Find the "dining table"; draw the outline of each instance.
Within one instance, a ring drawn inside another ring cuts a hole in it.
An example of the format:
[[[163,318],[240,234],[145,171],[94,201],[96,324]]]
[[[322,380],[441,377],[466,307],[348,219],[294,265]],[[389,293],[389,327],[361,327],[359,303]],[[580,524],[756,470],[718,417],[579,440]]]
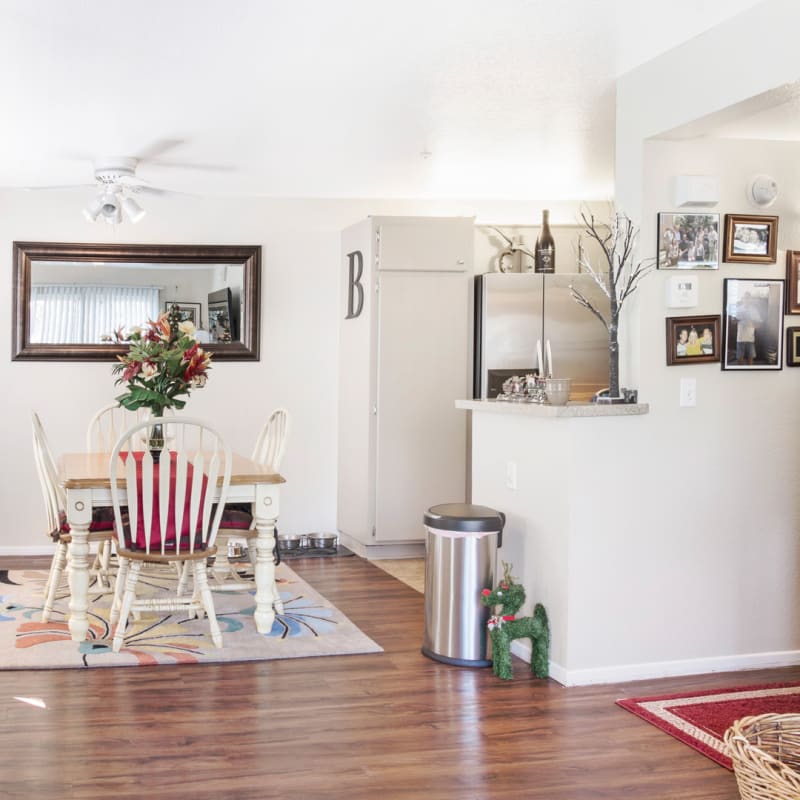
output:
[[[58,462],[59,482],[66,494],[66,517],[71,533],[69,548],[69,583],[70,593],[68,625],[72,641],[84,641],[89,627],[87,614],[89,603],[90,568],[88,534],[94,508],[111,506],[110,453],[82,453],[63,454]],[[280,507],[280,485],[286,482],[283,477],[249,458],[233,453],[230,481],[226,498],[226,503],[252,503],[257,534],[250,540],[255,542],[254,580],[256,589],[254,621],[258,631],[265,634],[271,631],[275,616],[274,599],[275,564],[273,560],[274,534]],[[123,466],[121,460],[117,466],[120,505],[127,505]],[[222,482],[220,477],[213,500],[218,501]]]

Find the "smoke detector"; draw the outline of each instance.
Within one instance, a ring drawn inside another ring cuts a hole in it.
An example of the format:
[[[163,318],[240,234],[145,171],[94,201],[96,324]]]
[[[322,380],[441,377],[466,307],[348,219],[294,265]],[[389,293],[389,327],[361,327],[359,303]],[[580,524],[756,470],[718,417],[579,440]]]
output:
[[[747,187],[747,198],[750,203],[760,208],[765,208],[771,206],[776,200],[778,193],[778,186],[776,181],[770,176],[762,174],[754,177],[749,183]]]

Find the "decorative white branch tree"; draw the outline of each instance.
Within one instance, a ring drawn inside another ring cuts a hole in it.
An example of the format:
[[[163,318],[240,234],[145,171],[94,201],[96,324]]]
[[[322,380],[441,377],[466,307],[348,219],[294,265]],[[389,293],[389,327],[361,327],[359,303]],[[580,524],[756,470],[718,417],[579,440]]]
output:
[[[609,339],[609,395],[611,399],[620,398],[619,373],[619,349],[618,338],[620,315],[624,302],[636,289],[641,281],[654,266],[654,259],[649,259],[633,262],[639,230],[624,213],[616,213],[610,224],[597,221],[594,215],[583,210],[581,218],[585,228],[584,235],[598,243],[602,250],[605,263],[599,268],[592,265],[586,251],[579,240],[578,262],[581,270],[589,274],[609,299],[609,314],[605,314],[579,290],[570,285],[572,297],[581,305],[589,310],[606,328]]]

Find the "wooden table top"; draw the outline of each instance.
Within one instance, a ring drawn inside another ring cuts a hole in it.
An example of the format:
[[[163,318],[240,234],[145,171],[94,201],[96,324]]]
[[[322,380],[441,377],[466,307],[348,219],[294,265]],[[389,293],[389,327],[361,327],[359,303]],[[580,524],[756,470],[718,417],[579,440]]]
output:
[[[110,472],[109,467],[110,453],[87,453],[69,453],[62,455],[58,462],[59,482],[66,489],[97,488],[110,488]],[[263,466],[245,457],[234,453],[232,457],[232,463],[230,485],[260,484],[284,484],[285,480],[280,474],[270,472]],[[122,479],[123,473],[121,462],[118,469],[118,476]]]

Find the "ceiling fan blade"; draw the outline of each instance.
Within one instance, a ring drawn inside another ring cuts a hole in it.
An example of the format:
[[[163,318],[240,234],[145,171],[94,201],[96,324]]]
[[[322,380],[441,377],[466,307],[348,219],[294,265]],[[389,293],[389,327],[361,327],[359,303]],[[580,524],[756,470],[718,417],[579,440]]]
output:
[[[121,175],[116,180],[116,182],[125,187],[135,187],[140,186],[145,187],[150,186],[149,182],[144,179],[139,177],[136,175]]]
[[[43,191],[64,190],[80,188],[97,188],[97,183],[91,183],[89,184],[76,184],[60,185],[38,186],[28,186],[23,188],[29,191]]]
[[[169,191],[148,185],[140,184],[127,186],[133,194],[146,194],[160,196],[170,193]]]
[[[183,169],[214,172],[234,172],[236,168],[230,165],[208,164],[156,160],[148,162],[151,166],[156,166],[175,169]]]
[[[157,196],[173,195],[194,196],[199,196],[193,193],[169,189],[164,189],[148,185],[133,185],[125,188],[134,194],[147,194]]]
[[[184,140],[174,139],[165,139],[156,140],[135,155],[136,159],[141,162],[151,162],[163,154],[183,144]]]

